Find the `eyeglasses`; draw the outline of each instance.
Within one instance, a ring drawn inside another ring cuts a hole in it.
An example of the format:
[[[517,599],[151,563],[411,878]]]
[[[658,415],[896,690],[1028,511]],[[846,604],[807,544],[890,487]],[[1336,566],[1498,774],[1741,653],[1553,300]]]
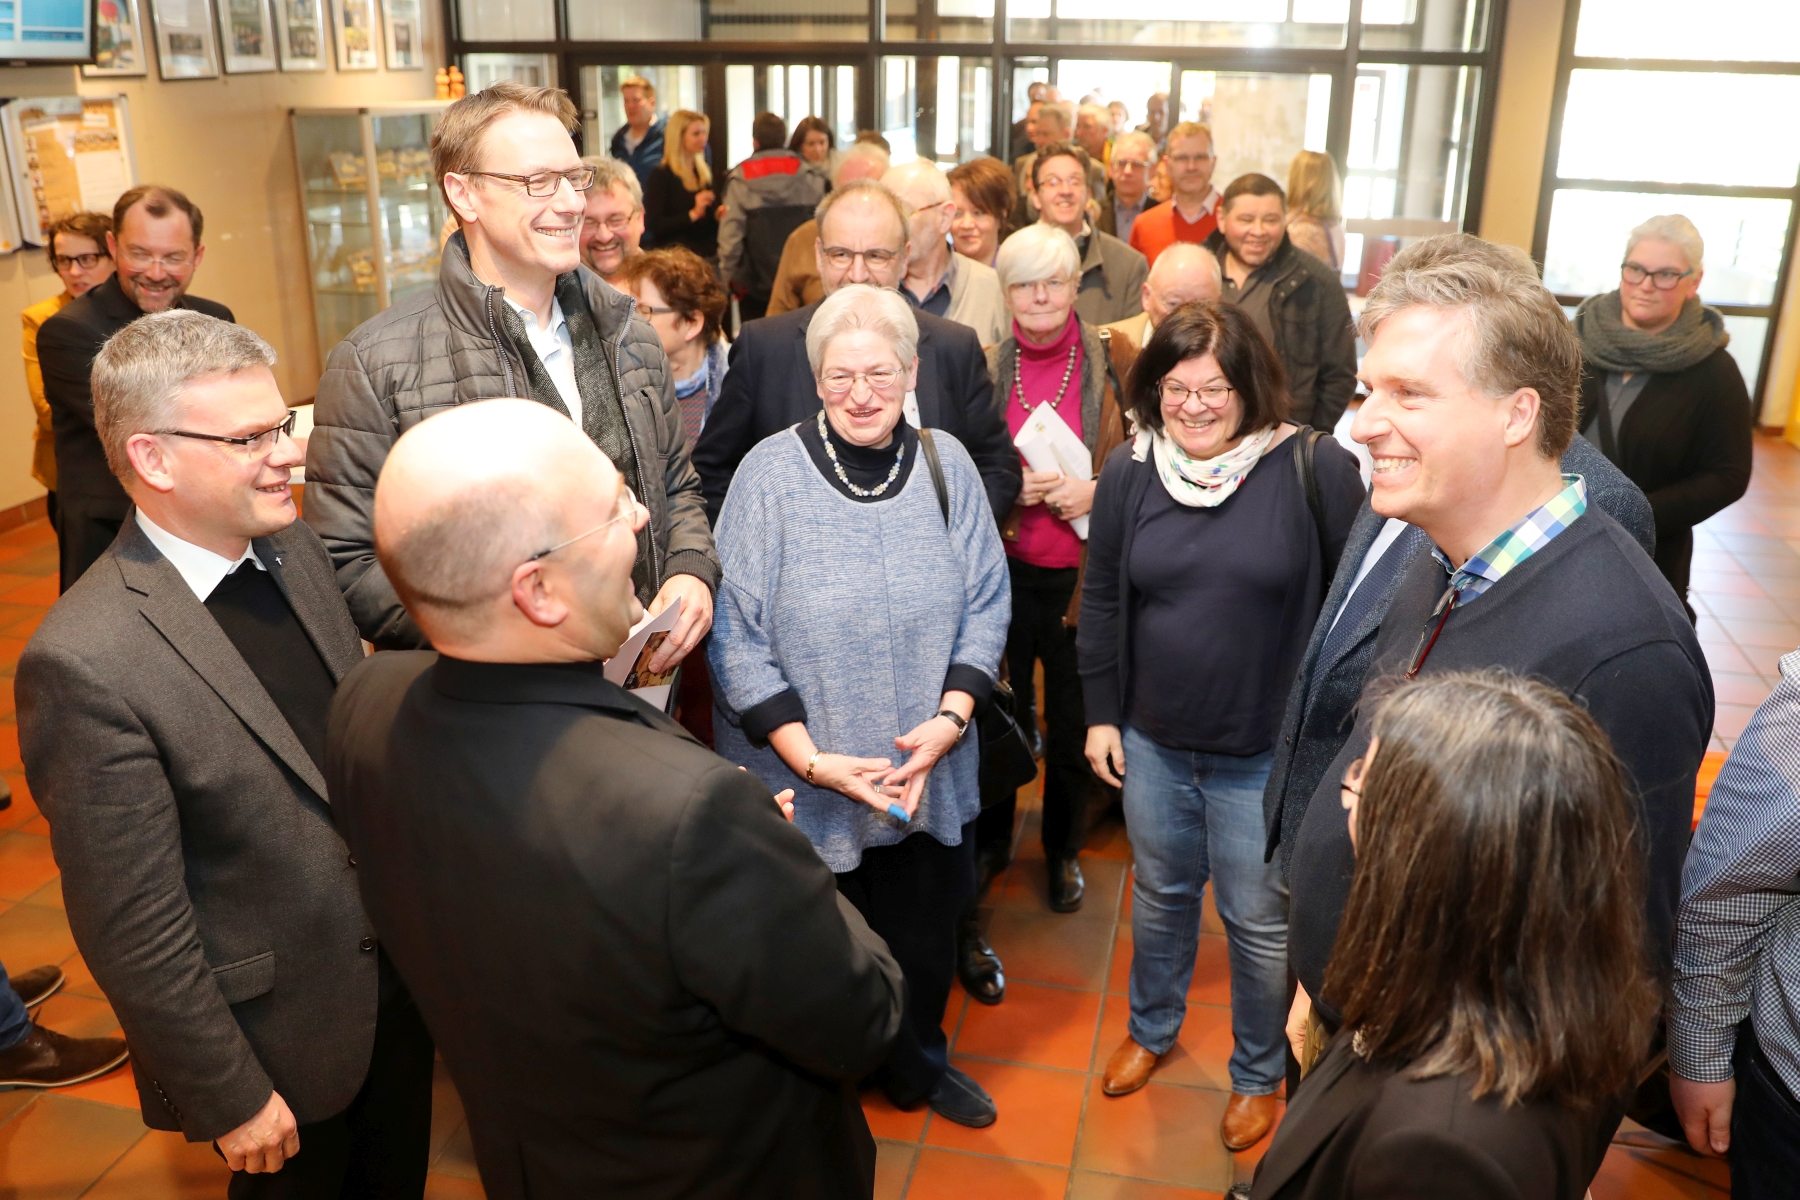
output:
[[[297,412],[290,409],[282,423],[260,432],[243,436],[228,436],[178,430],[154,431],[160,436],[178,436],[191,439],[211,441],[237,447],[251,457],[266,455],[274,449],[282,436],[291,436],[297,424]]]
[[[1177,407],[1184,405],[1190,397],[1200,400],[1208,408],[1217,408],[1227,402],[1235,389],[1229,386],[1211,385],[1197,389],[1190,389],[1180,382],[1170,379],[1164,379],[1159,387],[1163,403]]]
[[[1341,791],[1359,799],[1362,797],[1367,765],[1367,755],[1351,760],[1340,786]]]
[[[109,257],[105,252],[98,252],[70,256],[52,255],[54,270],[62,271],[77,267],[84,270],[91,269],[101,260]]]
[[[897,368],[878,368],[865,373],[854,373],[837,371],[829,372],[821,377],[821,383],[831,394],[843,394],[852,390],[858,381],[865,382],[872,391],[883,391],[893,386],[902,374]]]
[[[1150,161],[1126,159],[1115,157],[1112,161],[1112,165],[1115,169],[1124,170],[1148,170],[1151,165]]]
[[[627,213],[616,213],[602,221],[595,218],[584,218],[584,224],[604,227],[609,232],[615,234],[621,234],[625,232],[637,214],[637,209]]]
[[[1652,279],[1655,287],[1659,290],[1667,291],[1675,288],[1681,280],[1694,274],[1694,270],[1679,271],[1669,268],[1651,271],[1636,263],[1626,262],[1621,265],[1621,275],[1625,283],[1634,286],[1640,285],[1646,277]]]
[[[883,248],[877,248],[858,251],[842,247],[827,247],[822,250],[823,256],[835,267],[842,269],[849,267],[857,258],[861,258],[868,268],[879,269],[888,266],[900,257],[900,251]]]
[[[637,312],[647,315],[678,315],[677,310],[669,307],[659,307],[646,305],[639,303],[637,307]]]
[[[600,532],[621,521],[634,519],[643,506],[629,487],[622,487],[617,506],[619,510],[614,516],[590,529],[531,555],[526,559],[526,563],[537,562],[554,553],[588,537]]]
[[[129,246],[124,249],[123,257],[133,268],[148,269],[153,265],[160,266],[167,270],[178,271],[185,268],[193,262],[194,258],[193,254],[186,252],[177,252],[161,256],[154,255],[140,247]]]
[[[487,171],[469,171],[463,173],[472,176],[483,176],[501,179],[523,185],[527,196],[534,198],[547,198],[555,194],[560,184],[565,181],[577,192],[586,192],[593,186],[597,172],[593,166],[585,166],[565,171],[542,171],[525,176]]]
[[[1085,190],[1087,182],[1085,176],[1051,176],[1040,179],[1038,185],[1039,189],[1072,189],[1079,188]]]
[[[1052,294],[1060,293],[1070,288],[1071,280],[1059,277],[1054,277],[1028,282],[1011,284],[1009,290],[1012,295],[1021,299],[1034,294],[1040,289]]]
[[[1198,166],[1211,161],[1216,157],[1212,153],[1203,155],[1166,155],[1166,160],[1174,166],[1183,167],[1191,167]]]

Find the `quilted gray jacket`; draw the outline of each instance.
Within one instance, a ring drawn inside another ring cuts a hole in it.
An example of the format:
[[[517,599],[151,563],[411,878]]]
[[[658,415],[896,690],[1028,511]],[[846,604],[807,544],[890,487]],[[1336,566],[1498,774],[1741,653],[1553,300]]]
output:
[[[460,231],[445,245],[437,288],[396,305],[363,324],[331,351],[314,403],[315,426],[307,448],[305,517],[331,554],[338,582],[361,634],[380,649],[417,648],[427,645],[377,561],[373,541],[373,489],[394,440],[417,423],[452,406],[484,399],[530,395],[524,357],[503,330],[504,291],[480,282],[471,267]],[[650,325],[634,315],[634,302],[584,267],[577,267],[578,279],[611,367],[649,494],[640,497],[651,513],[653,585],[657,588],[672,574],[692,574],[716,589],[719,566],[664,352]]]

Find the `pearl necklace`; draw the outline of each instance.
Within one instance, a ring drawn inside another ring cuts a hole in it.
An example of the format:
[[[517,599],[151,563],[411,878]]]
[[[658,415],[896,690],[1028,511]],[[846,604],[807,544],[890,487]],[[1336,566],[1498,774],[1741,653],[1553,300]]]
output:
[[[885,493],[899,475],[904,455],[904,441],[900,440],[894,463],[886,479],[873,489],[863,489],[852,483],[849,479],[828,434],[825,415],[822,408],[818,415],[818,428],[827,456],[831,461],[837,477],[852,494],[859,497],[877,497]]]
[[[1052,409],[1057,409],[1064,398],[1070,384],[1080,343],[1078,339],[1070,347],[1064,373],[1055,400],[1050,402]],[[1027,402],[1023,388],[1021,362],[1023,355],[1022,345],[1015,354],[1014,371],[1014,383],[1021,408],[1028,414],[1034,406]]]

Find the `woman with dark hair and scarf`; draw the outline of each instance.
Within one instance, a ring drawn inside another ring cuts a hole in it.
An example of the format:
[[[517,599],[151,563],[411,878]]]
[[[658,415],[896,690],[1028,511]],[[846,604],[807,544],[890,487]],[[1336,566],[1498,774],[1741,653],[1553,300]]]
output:
[[[1580,419],[1582,432],[1644,492],[1654,511],[1657,540],[1655,562],[1694,617],[1686,595],[1693,547],[1692,527],[1741,498],[1747,488],[1752,467],[1751,404],[1741,371],[1726,349],[1729,339],[1722,315],[1697,299],[1703,272],[1703,242],[1695,226],[1682,215],[1654,216],[1631,231],[1622,265],[1620,289],[1584,300],[1574,319],[1584,358]]]

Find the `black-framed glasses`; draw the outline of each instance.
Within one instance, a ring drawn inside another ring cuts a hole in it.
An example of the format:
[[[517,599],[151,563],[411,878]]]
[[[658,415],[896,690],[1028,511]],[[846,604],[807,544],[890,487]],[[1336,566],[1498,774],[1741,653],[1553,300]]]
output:
[[[1160,385],[1160,395],[1163,402],[1176,407],[1183,406],[1190,397],[1198,400],[1206,407],[1216,409],[1227,402],[1235,389],[1226,385],[1211,385],[1199,388],[1192,388],[1172,379],[1164,379]]]
[[[621,521],[633,519],[643,506],[629,487],[622,487],[618,503],[618,512],[611,518],[585,531],[531,555],[526,559],[526,563],[537,562],[558,551],[604,530]]]
[[[483,176],[501,179],[522,185],[527,196],[534,198],[547,198],[555,194],[560,184],[565,181],[578,193],[590,190],[594,184],[597,172],[593,166],[584,166],[566,171],[541,171],[526,176],[487,171],[470,171],[463,173],[472,176]]]
[[[243,436],[218,435],[173,429],[156,431],[158,435],[181,437],[227,444],[241,449],[254,456],[272,451],[282,436],[291,436],[297,424],[297,411],[290,409],[283,422],[266,430]]]
[[[1694,274],[1694,270],[1679,271],[1669,268],[1651,271],[1638,264],[1629,261],[1621,264],[1621,275],[1624,282],[1633,286],[1640,285],[1646,277],[1650,278],[1658,290],[1668,291],[1674,289],[1681,280]]]
[[[92,269],[99,261],[111,257],[104,252],[89,253],[69,256],[57,255],[52,256],[54,270],[61,271],[77,267],[84,270]]]

